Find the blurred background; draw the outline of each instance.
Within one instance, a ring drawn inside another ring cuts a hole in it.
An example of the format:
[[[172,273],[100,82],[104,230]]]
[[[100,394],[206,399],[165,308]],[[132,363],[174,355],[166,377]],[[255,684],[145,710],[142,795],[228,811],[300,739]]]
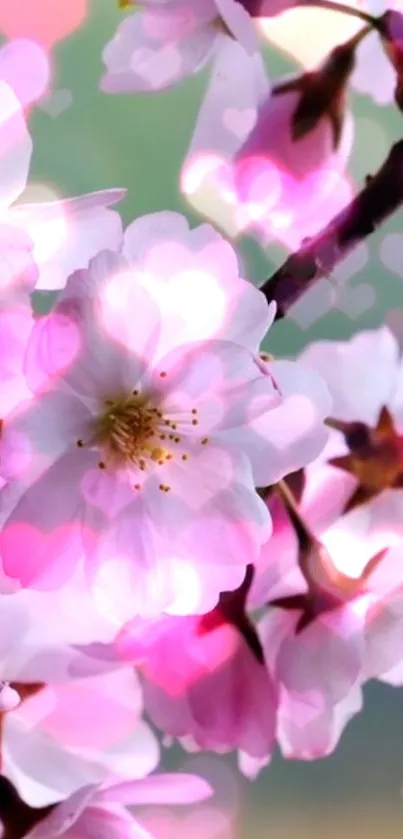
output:
[[[52,84],[48,95],[30,115],[30,128],[35,143],[30,185],[26,197],[33,201],[48,197],[48,193],[69,196],[103,188],[125,186],[129,197],[119,206],[126,223],[141,214],[166,209],[182,211],[194,225],[202,218],[178,193],[179,173],[208,77],[207,70],[172,91],[147,95],[105,95],[98,90],[102,50],[124,14],[113,0],[0,0],[0,29],[4,38],[23,35],[34,36],[50,49],[52,60]],[[253,784],[238,774],[235,760],[212,756],[188,756],[178,750],[167,751],[166,766],[199,770],[217,781],[223,806],[232,812],[234,835],[250,839],[299,839],[351,837],[358,839],[400,839],[403,835],[403,692],[391,687],[373,684],[365,688],[365,709],[348,727],[334,756],[311,763],[285,761],[278,755]],[[345,338],[362,329],[377,326],[392,316],[399,327],[403,326],[403,216],[400,211],[367,244],[334,273],[343,291],[331,298],[329,282],[323,281],[298,312],[273,328],[266,348],[275,354],[291,355],[316,338]],[[299,10],[268,24],[261,38],[270,77],[314,65],[329,48],[350,35],[355,22],[331,12]],[[392,107],[375,105],[368,97],[352,93],[351,102],[355,119],[355,141],[349,168],[350,177],[360,188],[365,177],[379,167],[392,143],[403,135],[403,116]],[[247,236],[236,241],[245,276],[258,285],[271,274],[287,254],[277,246],[265,252]],[[183,825],[184,833],[173,827],[172,838],[213,839],[226,835],[225,830],[201,820],[197,832],[194,820]]]

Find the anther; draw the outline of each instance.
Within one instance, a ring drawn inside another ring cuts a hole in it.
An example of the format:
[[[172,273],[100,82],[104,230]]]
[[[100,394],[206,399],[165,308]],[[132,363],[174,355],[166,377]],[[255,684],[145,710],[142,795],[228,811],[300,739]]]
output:
[[[199,422],[197,419],[193,419],[192,421],[192,425],[196,426],[197,424],[198,426]]]
[[[201,441],[202,444],[205,445],[209,442],[209,438],[203,438]]]
[[[195,415],[197,414],[197,409],[193,408],[191,411],[192,414]]]
[[[167,375],[166,371],[161,371],[159,375],[161,376],[159,377],[166,377]]]
[[[101,460],[98,464],[98,468],[102,470],[105,470],[106,468],[106,464],[102,461]]]
[[[183,454],[181,457],[183,461],[186,461],[188,459],[188,455],[187,454]]]
[[[78,439],[80,440],[77,440],[76,445],[80,448],[84,447],[84,445],[85,445],[83,440],[82,439]]]

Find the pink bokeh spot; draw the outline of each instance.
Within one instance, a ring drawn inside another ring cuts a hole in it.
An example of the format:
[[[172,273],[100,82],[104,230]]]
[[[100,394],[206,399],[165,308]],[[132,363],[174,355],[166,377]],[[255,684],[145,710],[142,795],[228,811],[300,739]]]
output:
[[[200,190],[207,188],[218,194],[220,200],[231,209],[238,232],[254,232],[265,240],[274,239],[292,249],[298,247],[306,236],[313,235],[321,229],[347,204],[351,197],[352,186],[347,175],[327,166],[320,167],[311,171],[302,178],[297,178],[284,166],[262,154],[251,154],[232,163],[221,156],[201,153],[189,158],[183,168],[181,178],[181,191],[189,198]]]
[[[17,577],[22,587],[36,586],[44,590],[51,589],[57,589],[64,585],[73,573],[78,559],[77,550],[77,528],[73,525],[63,525],[56,528],[50,533],[43,533],[37,528],[23,522],[19,522],[2,528],[0,544],[4,574],[12,578]],[[53,556],[59,560],[49,564],[49,556]]]
[[[85,20],[88,10],[87,0],[34,0],[12,0],[0,0],[0,30],[7,38],[16,38],[23,37],[35,39],[46,48],[51,48],[58,42],[64,39],[82,25]]]

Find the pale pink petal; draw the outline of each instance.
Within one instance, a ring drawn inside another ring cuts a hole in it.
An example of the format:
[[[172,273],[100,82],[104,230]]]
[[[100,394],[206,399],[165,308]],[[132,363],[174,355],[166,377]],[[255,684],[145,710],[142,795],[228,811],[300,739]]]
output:
[[[4,211],[15,201],[25,188],[28,176],[32,147],[32,142],[28,132],[21,104],[11,87],[1,80],[0,85],[0,175],[0,205]]]
[[[27,354],[27,376],[32,390],[40,390],[60,375],[78,393],[88,399],[95,399],[94,409],[99,410],[101,398],[113,397],[120,392],[131,392],[152,357],[159,338],[160,313],[156,304],[145,289],[129,274],[121,257],[109,251],[104,251],[92,260],[88,270],[78,271],[71,276],[54,310],[45,318],[39,319],[32,333]],[[142,316],[133,330],[133,311],[141,311]]]
[[[241,44],[244,50],[248,53],[252,55],[257,53],[259,49],[259,43],[255,25],[247,8],[237,0],[215,0],[215,3],[222,19],[229,30],[233,39]]]
[[[393,104],[396,85],[396,72],[382,47],[377,33],[373,32],[368,35],[358,49],[356,55],[356,65],[351,76],[351,86],[357,92],[371,97],[377,105],[384,105]],[[382,13],[385,9],[385,3],[377,3],[378,8],[371,13]]]
[[[276,662],[276,675],[288,692],[302,696],[316,690],[326,704],[340,702],[358,680],[362,669],[364,648],[363,629],[363,617],[349,605],[323,615],[310,624],[298,636],[286,638],[281,645]]]
[[[256,359],[250,352],[230,341],[212,340],[180,348],[160,360],[157,369],[153,371],[153,379],[163,399],[163,412],[177,422],[178,433],[194,438],[217,433],[225,429],[248,425],[254,419],[263,415],[281,400],[271,377],[263,374]],[[191,413],[196,409],[196,415]]]
[[[300,697],[284,691],[281,696],[277,734],[277,739],[284,757],[292,759],[305,760],[313,760],[324,757],[332,753],[337,746],[344,729],[352,717],[362,710],[363,704],[361,688],[357,686],[352,689],[343,700],[334,706],[319,704],[315,706],[315,694]]]
[[[91,678],[76,681],[55,687],[48,687],[34,696],[26,699],[18,717],[29,725],[31,719],[40,718],[38,709],[50,707],[41,722],[41,729],[63,748],[79,750],[93,756],[94,761],[100,755],[105,756],[109,749],[124,739],[135,726],[142,713],[142,699],[140,686],[134,671],[127,668]],[[49,692],[50,699],[48,705],[44,693]]]
[[[101,81],[101,89],[108,93],[120,92],[151,91],[170,87],[184,77],[193,74],[205,64],[210,56],[218,33],[215,24],[210,22],[213,18],[213,9],[208,13],[206,22],[198,20],[196,15],[182,4],[171,4],[168,10],[161,8],[136,12],[121,23],[114,37],[104,49],[103,56],[106,72]]]
[[[75,580],[73,585],[64,586],[59,592],[39,592],[26,589],[0,598],[1,610],[0,677],[11,682],[51,682],[55,684],[83,676],[93,675],[119,665],[106,661],[97,660],[78,649],[78,644],[84,645],[96,637],[106,642],[112,639],[115,629],[97,612],[90,596],[83,588],[82,581]]]
[[[221,435],[224,440],[241,447],[251,460],[256,486],[267,486],[306,465],[320,454],[328,436],[328,431],[322,422],[331,412],[331,400],[324,381],[308,365],[286,361],[275,361],[267,365],[268,372],[272,375],[278,389],[278,401],[271,408],[259,416],[253,417],[247,427],[226,431]]]
[[[277,702],[276,689],[265,667],[255,659],[254,655],[240,637],[238,651],[219,668],[201,676],[200,680],[189,686],[189,703],[196,725],[196,741],[205,748],[215,743],[243,749],[254,757],[264,757],[271,753],[275,734]],[[210,701],[214,695],[214,702]]]
[[[326,381],[334,402],[333,409],[333,416],[342,420],[361,420],[372,425],[377,421],[381,407],[387,405],[393,394],[395,388],[398,353],[398,345],[391,331],[386,326],[376,330],[361,332],[345,342],[323,341],[312,344],[299,356],[303,363],[318,371]],[[367,375],[370,363],[371,376]]]
[[[66,834],[66,839],[154,839],[129,813],[116,806],[103,807],[89,806],[73,826]]]
[[[191,178],[193,169],[197,169],[202,158],[213,153],[225,160],[230,159],[253,129],[257,119],[258,110],[263,100],[268,94],[269,84],[263,60],[258,52],[248,55],[241,44],[231,38],[221,38],[220,47],[216,54],[213,65],[211,78],[200,110],[182,174],[183,184]],[[241,5],[232,1],[233,7]]]
[[[51,813],[38,823],[27,835],[29,839],[52,839],[63,834],[70,829],[92,801],[98,788],[98,784],[89,784],[77,790],[64,801],[60,803],[53,809]]]
[[[0,444],[1,456],[1,472],[6,479],[20,479],[25,486],[53,463],[73,444],[82,437],[91,415],[85,405],[70,393],[61,391],[52,391],[47,393],[39,400],[28,400],[16,406],[13,412],[9,414],[3,425]]]
[[[3,726],[2,752],[3,772],[17,787],[22,798],[32,806],[45,806],[51,803],[55,803],[86,784],[102,780],[102,774],[96,765],[92,766],[75,754],[64,749],[41,731],[40,726],[28,726],[18,718],[20,707],[5,716]]]
[[[0,540],[3,568],[6,575],[17,579],[23,587],[31,586],[40,589],[59,588],[73,575],[82,554],[83,548],[81,527],[85,525],[87,502],[81,488],[81,482],[88,469],[95,466],[97,459],[96,452],[92,453],[91,461],[88,451],[84,457],[82,450],[76,448],[61,456],[27,487],[22,487],[20,499],[15,505],[3,524]]]
[[[251,218],[260,221],[263,227],[281,238],[283,228],[291,226],[299,216],[312,212],[312,206],[318,203],[329,191],[329,174],[340,169],[336,164],[330,121],[323,117],[309,133],[296,143],[293,138],[291,128],[293,115],[299,101],[299,92],[292,91],[268,96],[259,111],[259,119],[237,152],[234,163],[234,178],[239,201],[245,204]]]
[[[171,492],[163,493],[158,490],[156,477],[153,494],[153,483],[150,478],[144,487],[107,527],[102,519],[102,532],[95,520],[91,527],[91,539],[87,548],[92,589],[99,606],[124,621],[138,614],[157,614],[164,609],[185,610],[187,606],[199,614],[213,607],[217,601],[224,577],[226,589],[236,588],[240,582],[240,569],[253,560],[262,544],[270,535],[270,518],[266,507],[255,491],[248,463],[238,454],[218,450],[210,461],[207,456],[208,447],[202,447],[205,454],[186,477],[178,474],[178,481],[171,486]],[[222,569],[222,574],[215,573],[214,564],[217,558]],[[203,569],[199,575],[196,570],[200,564]],[[172,480],[165,472],[164,480]],[[197,573],[191,573],[194,565]]]
[[[125,232],[123,254],[138,270],[137,279],[157,301],[162,313],[162,331],[158,346],[158,355],[164,355],[171,346],[173,333],[177,344],[220,336],[256,351],[273,321],[275,313],[275,304],[268,306],[263,296],[252,284],[240,278],[237,254],[229,243],[211,226],[206,224],[190,229],[187,220],[181,214],[170,212],[160,212],[141,217],[130,224]]]
[[[39,276],[36,287],[40,290],[51,290],[63,288],[69,275],[75,270],[87,267],[90,260],[100,251],[106,249],[117,250],[121,245],[123,236],[122,222],[118,212],[109,208],[124,198],[126,193],[125,189],[110,189],[96,192],[74,198],[57,201],[34,204],[22,204],[13,208],[10,217],[13,223],[26,230],[34,243],[34,257],[39,269]]]
[[[9,308],[3,312],[0,308],[0,416],[3,418],[21,402],[29,398],[31,394],[24,376],[23,367],[26,344],[34,323],[30,308],[21,307],[15,310]]]
[[[156,804],[191,804],[208,798],[214,793],[209,783],[202,778],[195,775],[180,773],[169,774],[159,773],[133,782],[130,781],[108,787],[98,792],[96,799],[97,803],[103,801],[120,803],[130,806]]]
[[[8,224],[0,224],[0,291],[3,299],[3,294],[7,293],[7,300],[15,299],[26,305],[28,294],[33,291],[38,277],[38,268],[33,258],[33,252],[34,244],[28,235],[20,229]]]
[[[366,678],[376,678],[381,679],[397,667],[400,671],[403,659],[402,651],[403,629],[403,585],[388,597],[374,602],[367,615],[365,630],[365,670]]]

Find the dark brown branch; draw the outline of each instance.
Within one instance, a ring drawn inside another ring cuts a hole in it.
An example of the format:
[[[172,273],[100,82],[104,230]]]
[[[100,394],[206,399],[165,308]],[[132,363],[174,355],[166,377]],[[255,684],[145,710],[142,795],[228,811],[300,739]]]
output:
[[[347,207],[342,211],[318,234],[303,243],[299,250],[292,254],[273,276],[265,281],[261,288],[269,302],[275,301],[277,305],[276,321],[284,318],[291,306],[310,288],[319,280],[330,275],[335,266],[357,245],[364,240],[378,228],[382,222],[403,205],[403,139],[393,146],[386,160],[375,175],[367,179],[366,185]]]

